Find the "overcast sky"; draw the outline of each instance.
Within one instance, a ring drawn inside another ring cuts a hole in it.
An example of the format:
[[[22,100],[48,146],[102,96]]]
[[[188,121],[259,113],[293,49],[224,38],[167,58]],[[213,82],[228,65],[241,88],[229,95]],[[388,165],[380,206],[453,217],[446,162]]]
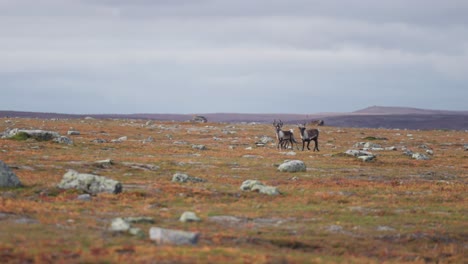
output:
[[[0,0],[0,110],[51,112],[85,114],[112,113],[204,113],[227,112],[254,113],[292,113],[349,112],[373,105],[396,106],[452,110],[468,110],[468,0],[180,0]]]

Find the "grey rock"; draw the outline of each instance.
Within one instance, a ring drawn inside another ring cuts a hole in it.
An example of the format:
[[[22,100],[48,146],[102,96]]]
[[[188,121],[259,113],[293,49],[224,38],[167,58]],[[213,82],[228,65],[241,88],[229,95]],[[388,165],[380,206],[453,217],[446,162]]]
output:
[[[154,142],[154,138],[150,136],[149,137],[143,140],[143,142],[144,144]]]
[[[126,217],[122,219],[129,223],[149,223],[153,224],[155,222],[154,218],[150,217]]]
[[[435,154],[434,153],[433,150],[429,149],[427,149],[426,152],[426,154],[431,155]]]
[[[53,139],[52,141],[57,143],[62,144],[72,145],[73,143],[73,141],[69,138],[64,136],[60,136],[58,137]]]
[[[90,201],[92,199],[90,194],[82,194],[78,196],[77,199],[77,200],[86,201]]]
[[[80,132],[78,131],[73,130],[69,130],[68,132],[67,130],[67,135],[80,135]]]
[[[9,131],[6,135],[7,139],[14,136],[19,133],[23,133],[27,134],[30,138],[33,138],[39,141],[47,141],[60,137],[59,133],[51,131],[39,130],[35,130],[17,129],[17,128]]]
[[[156,244],[161,244],[184,245],[193,245],[197,243],[199,238],[199,233],[189,232],[178,230],[174,230],[156,227],[152,227],[149,231],[149,236],[151,240],[155,241]]]
[[[97,143],[106,143],[107,141],[103,139],[101,139],[97,138],[99,139],[95,139],[90,142]]]
[[[263,156],[257,155],[252,155],[249,154],[241,156],[244,158],[253,159],[259,159],[263,158]]]
[[[20,181],[16,175],[3,161],[0,161],[0,187],[21,187],[22,185]]]
[[[395,229],[391,227],[387,226],[379,226],[375,229],[377,229],[377,231],[395,231]]]
[[[423,154],[419,153],[414,153],[412,156],[413,159],[420,160],[429,160],[431,159],[427,156]]]
[[[394,146],[390,146],[392,147],[385,147],[385,150],[391,151],[395,151],[398,149]]]
[[[360,156],[357,158],[363,161],[363,162],[367,162],[371,161],[375,159],[375,156]]]
[[[106,160],[101,160],[94,162],[95,166],[102,168],[108,168],[115,164],[113,161],[114,160],[108,159],[104,159]]]
[[[156,171],[160,169],[160,167],[156,165],[150,164],[133,163],[129,162],[122,162],[123,165],[128,166],[135,169],[139,169],[152,171]]]
[[[119,218],[115,218],[111,221],[110,230],[116,232],[127,232],[131,227],[130,223],[126,221],[122,218],[118,217]]]
[[[304,162],[299,160],[290,160],[292,161],[287,161],[281,164],[278,168],[279,171],[284,172],[297,172],[306,171],[306,166]]]
[[[382,147],[381,145],[370,142],[366,142],[363,147],[366,148],[382,148]]]
[[[186,174],[182,173],[175,173],[172,178],[172,182],[183,182],[181,183],[190,182],[206,182],[206,180],[196,177],[190,176]]]
[[[120,143],[126,141],[127,141],[128,137],[127,136],[123,136],[117,139],[111,140],[112,143]]]
[[[257,180],[247,180],[242,183],[242,184],[240,188],[241,190],[246,191],[251,191],[269,195],[279,195],[280,193],[276,187],[269,186],[265,186],[264,184]]]
[[[192,149],[202,150],[206,150],[207,149],[205,145],[192,145]]]
[[[101,176],[90,174],[83,174],[76,172],[78,171],[70,170],[66,173],[65,173],[61,181],[57,187],[64,189],[76,189],[81,190],[87,193],[94,194],[103,192],[112,193],[116,194],[122,192],[122,185],[120,182]]]
[[[144,237],[144,231],[139,228],[135,227],[131,227],[128,231],[129,234],[140,237]]]
[[[345,154],[356,157],[365,156],[373,156],[375,155],[371,153],[371,152],[359,150],[347,150],[345,153]]]
[[[258,143],[266,144],[271,143],[275,141],[273,138],[266,136],[262,136],[259,141]]]
[[[199,222],[201,220],[194,212],[186,211],[180,216],[179,221],[184,222]]]

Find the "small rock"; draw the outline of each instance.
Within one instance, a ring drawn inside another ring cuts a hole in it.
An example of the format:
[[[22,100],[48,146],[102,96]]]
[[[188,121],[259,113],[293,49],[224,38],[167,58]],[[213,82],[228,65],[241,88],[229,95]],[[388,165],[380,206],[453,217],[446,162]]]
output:
[[[387,226],[378,226],[377,229],[377,231],[395,231],[395,229],[391,227]]]
[[[104,160],[100,160],[93,163],[98,167],[103,168],[108,168],[115,164],[114,163],[111,159],[106,159]]]
[[[80,135],[80,132],[78,131],[73,130],[69,130],[67,133],[67,135]]]
[[[360,159],[364,162],[368,162],[374,160],[375,158],[375,156],[359,156],[358,159]]]
[[[200,219],[194,212],[186,211],[188,212],[184,212],[179,219],[179,221],[184,222],[199,222],[200,220]]]
[[[16,175],[3,161],[0,161],[0,187],[21,187],[22,185],[20,181]]]
[[[206,182],[206,180],[199,178],[187,175],[188,174],[180,173],[175,173],[172,178],[172,182],[181,182],[183,183],[188,182]]]
[[[245,158],[254,159],[259,159],[263,158],[263,156],[257,155],[244,155],[241,157]]]
[[[414,153],[412,156],[413,159],[420,160],[429,160],[431,159],[427,156],[423,154],[418,153]]]
[[[107,141],[103,139],[98,139],[100,138],[96,139],[95,139],[90,142],[94,143],[106,143]]]
[[[119,217],[120,218],[114,218],[111,223],[110,229],[111,231],[120,232],[124,232],[128,231],[131,227],[130,223]]]
[[[431,155],[435,154],[434,153],[433,150],[429,149],[427,149],[426,152],[426,154]]]
[[[58,137],[53,139],[53,142],[60,143],[58,144],[63,144],[72,145],[73,143],[73,141],[69,138],[64,136],[60,136]]]
[[[77,200],[86,201],[90,201],[92,199],[90,194],[82,194],[78,196],[77,199]]]
[[[205,145],[192,145],[192,149],[205,150],[207,149]]]
[[[156,227],[152,227],[149,231],[149,235],[150,239],[156,242],[156,244],[162,244],[185,245],[192,245],[198,243],[199,233],[189,232],[179,230],[175,230],[167,229]]]
[[[242,183],[242,184],[240,188],[241,190],[246,191],[251,191],[258,192],[263,194],[272,195],[279,195],[280,193],[276,187],[269,186],[265,186],[264,184],[257,180],[247,180]]]

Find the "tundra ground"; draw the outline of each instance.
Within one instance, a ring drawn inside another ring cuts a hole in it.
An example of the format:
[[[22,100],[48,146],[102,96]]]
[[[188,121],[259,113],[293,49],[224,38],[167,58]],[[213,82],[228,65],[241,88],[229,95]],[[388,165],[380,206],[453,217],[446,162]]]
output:
[[[185,263],[341,263],[461,263],[467,260],[468,239],[467,176],[468,167],[467,132],[436,130],[427,131],[320,127],[320,152],[296,150],[277,150],[274,142],[258,148],[255,143],[263,136],[276,137],[272,124],[245,124],[166,122],[139,120],[83,119],[53,120],[47,119],[1,118],[0,131],[12,128],[43,129],[66,135],[69,130],[80,130],[80,135],[68,136],[75,142],[72,146],[47,141],[0,139],[0,159],[12,168],[25,187],[14,189],[0,189],[0,259],[2,263],[80,263],[84,262]],[[103,176],[120,181],[124,186],[121,194],[98,194],[89,201],[76,200],[81,191],[57,189],[57,185],[68,169]],[[198,244],[189,246],[157,245],[148,238],[148,231],[151,226],[200,232]],[[136,224],[146,232],[142,237],[108,231],[113,217],[145,216],[154,218],[155,224]],[[387,147],[395,146],[397,151],[374,151],[378,158],[370,163],[342,154],[356,143],[368,141]],[[253,179],[278,188],[282,195],[272,196],[239,190],[242,181]],[[307,166],[307,172],[287,173],[277,171],[277,166],[287,159],[301,159]],[[434,153],[430,160],[414,160],[402,154],[402,148],[424,153],[423,146],[432,149]],[[199,183],[175,183],[170,180],[177,171],[207,180]],[[178,219],[185,210],[195,212],[202,221],[193,223],[182,223]],[[159,170],[146,170],[127,163],[158,165]],[[114,161],[112,166],[99,166],[94,163],[105,158]],[[284,129],[293,128],[299,142],[298,126],[285,125]],[[110,141],[126,135],[128,139],[117,144]],[[206,145],[206,151],[191,146]],[[104,139],[106,143],[96,143],[94,139]],[[286,154],[295,151],[295,156]]]

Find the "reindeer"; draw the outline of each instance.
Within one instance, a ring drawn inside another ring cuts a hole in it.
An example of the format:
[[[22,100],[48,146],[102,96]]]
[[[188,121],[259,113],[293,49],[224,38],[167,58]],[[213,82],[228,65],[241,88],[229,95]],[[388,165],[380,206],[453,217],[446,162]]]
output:
[[[277,139],[278,139],[278,143],[277,147],[278,149],[282,149],[287,147],[290,142],[293,149],[295,143],[296,143],[296,147],[298,150],[297,142],[294,137],[293,130],[286,131],[282,130],[283,124],[283,123],[280,119],[278,124],[274,119],[273,126],[275,127]]]
[[[303,124],[299,124],[298,127],[300,131],[300,135],[302,140],[303,145],[302,150],[304,152],[305,142],[307,142],[307,149],[310,150],[309,146],[311,141],[313,140],[315,143],[314,152],[315,150],[319,151],[318,146],[318,141],[319,133],[318,129],[307,129],[306,131],[306,125],[305,123]]]

